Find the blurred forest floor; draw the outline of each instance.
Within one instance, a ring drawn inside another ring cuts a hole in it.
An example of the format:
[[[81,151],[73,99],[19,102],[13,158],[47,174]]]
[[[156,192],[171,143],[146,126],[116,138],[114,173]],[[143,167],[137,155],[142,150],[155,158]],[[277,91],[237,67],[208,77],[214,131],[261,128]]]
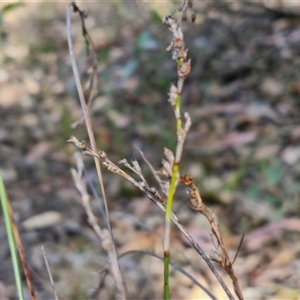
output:
[[[234,258],[243,232],[246,236],[234,266],[246,299],[299,299],[300,287],[300,100],[300,5],[295,2],[269,2],[269,6],[263,2],[195,1],[196,23],[184,22],[184,35],[192,62],[192,71],[185,85],[183,95],[183,111],[190,112],[192,123],[181,165],[181,173],[194,176],[206,204],[214,210],[219,217],[225,243]],[[76,164],[73,155],[76,149],[65,142],[73,133],[79,140],[88,139],[83,125],[72,129],[70,125],[82,116],[69,59],[66,37],[65,12],[67,3],[43,2],[25,3],[15,6],[1,3],[0,26],[1,47],[0,54],[0,167],[21,233],[29,264],[34,272],[34,279],[40,299],[50,298],[51,290],[40,248],[44,244],[60,299],[85,299],[99,282],[98,273],[106,263],[106,257],[88,224],[70,174],[70,168]],[[172,109],[167,101],[170,82],[176,80],[176,64],[165,50],[171,40],[170,32],[159,19],[177,7],[170,2],[113,2],[109,3],[83,2],[78,4],[90,12],[86,24],[97,50],[99,75],[98,95],[92,106],[91,113],[98,145],[115,162],[122,158],[139,160],[145,175],[152,183],[151,174],[134,146],[140,147],[150,162],[159,169],[164,147],[175,149],[175,122]],[[104,177],[110,207],[112,224],[117,247],[120,253],[132,250],[147,250],[162,255],[163,214],[142,194],[120,178],[104,172]],[[130,299],[161,299],[163,287],[163,263],[153,257],[135,253],[122,257],[121,262]],[[224,298],[223,292],[206,266],[180,233],[174,227],[172,238],[172,260],[181,266],[212,291],[220,299]],[[184,188],[179,186],[174,209],[180,220],[208,254],[212,248],[209,225],[203,217],[192,211]],[[3,223],[1,218],[0,245],[0,298],[13,299],[15,292],[11,265]],[[171,273],[172,299],[205,299],[203,292],[178,272]],[[81,23],[75,14],[72,18],[75,52],[83,83],[86,82],[90,66],[81,32]],[[97,183],[92,158],[85,158],[88,180]],[[112,299],[112,280],[108,278],[100,295],[101,299]],[[231,286],[226,274],[223,279]],[[95,212],[100,215],[95,201]]]

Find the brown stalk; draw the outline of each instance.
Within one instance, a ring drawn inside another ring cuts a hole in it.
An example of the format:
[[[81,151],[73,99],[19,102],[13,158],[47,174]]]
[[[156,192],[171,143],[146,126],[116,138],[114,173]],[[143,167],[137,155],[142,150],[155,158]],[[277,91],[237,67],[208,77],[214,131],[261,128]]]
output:
[[[207,207],[205,205],[203,202],[198,189],[195,185],[192,176],[185,175],[180,178],[182,183],[189,187],[189,195],[191,200],[192,208],[206,217],[209,222],[211,226],[213,236],[215,237],[216,243],[213,243],[215,248],[215,255],[209,258],[213,261],[217,262],[220,266],[220,267],[224,269],[230,277],[232,281],[235,292],[239,299],[244,300],[241,290],[239,286],[238,279],[235,274],[232,266],[235,259],[231,262],[224,244],[223,241],[220,230],[217,216]]]
[[[31,300],[36,300],[35,292],[34,287],[32,281],[31,275],[27,262],[22,243],[17,225],[14,217],[13,212],[8,196],[6,196],[7,200],[7,204],[11,221],[14,236],[20,258],[23,268],[24,274],[26,279],[27,285],[31,295]]]
[[[77,89],[81,105],[88,134],[91,145],[93,150],[97,152],[97,148],[91,121],[80,81],[79,74],[77,66],[74,55],[73,45],[71,37],[71,8],[74,8],[75,1],[71,1],[67,7],[66,15],[67,23],[67,31],[68,45],[70,54],[70,58],[74,76]],[[101,167],[98,159],[94,158],[95,163],[100,186],[101,188],[103,198],[105,214],[106,218],[105,220],[107,228],[108,229],[111,241],[111,251],[109,257],[111,265],[111,271],[116,283],[117,289],[117,299],[125,299],[125,291],[123,281],[120,270],[117,258],[117,253],[113,241],[113,237],[110,223],[109,218],[109,212],[107,200],[102,176]]]
[[[97,92],[98,78],[98,73],[97,75],[98,68],[98,64],[95,45],[87,29],[85,24],[85,20],[88,16],[86,11],[82,10],[77,6],[75,2],[72,2],[72,6],[73,10],[74,13],[78,13],[81,21],[82,35],[85,41],[86,47],[87,57],[91,56],[92,60],[92,72],[88,81],[88,82],[90,86],[90,92],[88,97],[87,104],[88,108],[91,106]],[[70,127],[75,128],[78,124],[82,124],[84,121],[84,117],[83,117],[79,119],[80,120],[74,122]]]

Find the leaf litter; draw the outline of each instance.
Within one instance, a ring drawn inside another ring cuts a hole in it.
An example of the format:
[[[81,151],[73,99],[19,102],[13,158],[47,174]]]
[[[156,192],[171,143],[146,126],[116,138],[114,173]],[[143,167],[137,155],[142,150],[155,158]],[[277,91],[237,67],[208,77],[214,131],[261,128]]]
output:
[[[192,59],[192,74],[183,91],[186,111],[190,111],[193,125],[187,141],[182,167],[199,175],[198,182],[203,199],[221,218],[224,243],[229,245],[233,255],[244,232],[245,240],[235,263],[246,297],[260,299],[268,297],[297,299],[299,293],[300,271],[299,217],[300,211],[299,190],[300,166],[299,143],[299,84],[300,80],[299,35],[299,21],[292,16],[299,11],[286,5],[271,8],[263,1],[256,4],[221,2],[217,5],[211,2],[198,3],[195,25],[186,24],[188,48]],[[72,121],[77,120],[81,113],[77,104],[64,33],[64,4],[33,4],[29,3],[4,15],[4,25],[8,38],[1,51],[1,61],[4,67],[0,73],[1,169],[7,178],[8,192],[16,209],[17,221],[21,223],[46,212],[58,212],[59,221],[44,229],[42,224],[24,233],[24,241],[28,251],[43,243],[51,254],[49,260],[55,270],[58,291],[67,298],[74,294],[77,282],[82,282],[77,288],[82,296],[94,287],[98,277],[91,272],[98,272],[104,264],[105,256],[95,248],[97,244],[82,212],[68,169],[73,166],[72,149],[64,142],[70,137],[61,135],[65,131],[63,104],[67,107]],[[124,156],[139,160],[133,142],[137,143],[155,165],[165,146],[169,146],[172,128],[172,112],[168,110],[166,90],[154,78],[164,79],[169,84],[174,73],[163,50],[168,36],[161,25],[151,22],[145,6],[135,6],[131,13],[108,3],[103,14],[95,4],[90,4],[91,32],[95,40],[100,59],[99,87],[101,96],[96,103],[99,107],[92,113],[100,146],[117,161]],[[112,209],[133,217],[124,219],[124,214],[112,214],[117,246],[124,251],[144,249],[160,252],[159,244],[164,215],[143,201],[140,194],[121,181],[112,179],[108,174],[107,184],[113,195],[111,202]],[[132,294],[143,292],[145,299],[155,291],[155,296],[160,297],[162,266],[151,257],[137,261],[144,278],[132,277]],[[217,285],[180,235],[173,232],[174,259],[186,266],[193,275],[205,274],[206,284],[219,297],[223,297]],[[179,191],[174,208],[185,224],[209,251],[209,243],[197,218],[186,204],[183,191]],[[201,298],[199,289],[183,282],[181,275],[173,275],[173,298]],[[79,65],[83,76],[88,68],[79,26],[74,34]],[[0,282],[9,298],[13,294],[11,276],[0,276]],[[6,275],[11,266],[2,262],[7,257],[3,251],[1,264]],[[87,161],[89,179],[95,177]],[[85,138],[84,129],[79,127],[77,133]],[[36,264],[40,274],[45,274],[42,265]],[[76,278],[73,282],[68,279],[73,270]],[[217,185],[210,185],[215,176],[219,180]],[[272,186],[272,172],[278,175]],[[140,18],[133,14],[142,9]],[[42,11],[48,5],[49,15]],[[41,289],[41,297],[49,294]],[[221,201],[225,194],[230,201]],[[29,253],[29,262],[35,263]],[[100,30],[101,26],[106,26],[108,30]],[[80,23],[73,18],[74,25]],[[233,189],[231,178],[235,178]]]

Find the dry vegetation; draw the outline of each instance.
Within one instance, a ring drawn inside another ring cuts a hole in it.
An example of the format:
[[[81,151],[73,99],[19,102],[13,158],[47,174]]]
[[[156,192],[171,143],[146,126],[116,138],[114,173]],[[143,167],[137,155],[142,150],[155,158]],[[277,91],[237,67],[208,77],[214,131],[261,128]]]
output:
[[[193,183],[188,176],[181,179],[191,188],[192,208],[202,212],[208,219],[190,209],[191,204],[184,185],[178,184],[173,210],[182,224],[208,256],[216,246],[215,265],[230,290],[232,285],[228,275],[217,267],[220,261],[233,261],[236,253],[241,248],[233,266],[245,299],[298,299],[300,282],[300,207],[299,190],[300,170],[299,125],[300,67],[300,6],[258,3],[196,2],[194,7],[197,14],[196,22],[186,21],[182,26],[192,67],[183,89],[183,110],[190,113],[192,126],[187,136],[180,166],[182,174],[191,174]],[[80,140],[88,140],[85,126],[70,127],[82,117],[68,52],[65,19],[66,3],[28,3],[1,14],[0,126],[0,167],[21,233],[28,262],[32,270],[38,298],[50,298],[52,293],[40,248],[44,245],[60,299],[81,299],[93,296],[101,277],[105,278],[99,297],[113,299],[114,280],[107,273],[107,257],[89,224],[70,174],[70,169],[76,165],[74,146],[65,142],[74,134]],[[112,163],[124,158],[137,160],[150,187],[156,184],[150,169],[137,149],[141,149],[143,154],[155,169],[159,169],[165,147],[175,149],[176,139],[174,112],[167,100],[171,82],[177,81],[176,64],[165,50],[172,39],[172,34],[160,19],[176,7],[170,3],[137,3],[131,2],[93,3],[78,3],[89,11],[86,26],[94,42],[97,57],[87,58],[79,15],[72,14],[74,50],[86,98],[92,89],[88,84],[93,64],[97,60],[98,84],[97,93],[90,110],[97,147],[107,154]],[[163,263],[148,252],[163,257],[162,240],[165,215],[143,193],[121,178],[104,170],[104,183],[107,193],[111,224],[118,253],[128,253],[119,259],[129,299],[161,299],[163,287]],[[190,274],[220,300],[225,294],[212,273],[181,232],[174,226],[171,233],[171,260]],[[5,233],[0,231],[0,298],[13,299],[15,292]],[[92,209],[101,228],[105,225],[96,173],[92,158],[86,156],[83,180],[92,198]],[[174,267],[171,271],[171,298],[176,299],[202,299],[208,296]],[[211,223],[216,231],[216,242],[210,237]],[[197,188],[204,203],[198,203]],[[219,217],[219,223],[212,223],[215,215]],[[240,248],[241,236],[245,238]],[[223,235],[220,239],[218,226]],[[94,156],[98,155],[85,147]]]

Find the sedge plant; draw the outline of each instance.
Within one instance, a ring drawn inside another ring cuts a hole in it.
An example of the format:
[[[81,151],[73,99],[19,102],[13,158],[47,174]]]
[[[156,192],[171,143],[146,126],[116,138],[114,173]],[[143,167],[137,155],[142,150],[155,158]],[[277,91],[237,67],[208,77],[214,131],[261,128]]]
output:
[[[168,100],[174,110],[176,125],[177,144],[174,152],[168,149],[164,149],[164,156],[161,169],[157,172],[146,158],[143,152],[139,150],[143,159],[149,167],[158,183],[159,188],[150,185],[143,175],[139,164],[135,159],[130,163],[125,159],[121,159],[117,164],[110,160],[108,156],[104,151],[97,149],[89,113],[80,82],[72,44],[71,35],[70,13],[71,9],[80,14],[84,36],[86,41],[87,33],[83,20],[86,17],[73,0],[67,8],[67,27],[70,56],[76,84],[90,141],[91,147],[85,142],[78,140],[75,136],[71,136],[68,142],[73,144],[80,149],[84,155],[92,156],[95,162],[104,201],[106,224],[107,228],[100,228],[91,208],[91,199],[82,180],[82,163],[77,162],[77,170],[72,170],[74,182],[81,195],[82,204],[87,214],[90,223],[100,241],[102,247],[108,255],[110,263],[110,271],[115,280],[117,288],[116,299],[122,299],[126,297],[118,261],[117,251],[115,247],[109,221],[109,214],[100,165],[109,171],[123,178],[139,189],[156,205],[165,212],[165,224],[163,248],[164,252],[164,287],[163,298],[167,300],[171,298],[171,294],[169,282],[170,278],[169,268],[170,264],[170,245],[171,221],[176,225],[209,267],[219,282],[229,299],[235,299],[233,295],[214,265],[216,263],[227,272],[233,283],[234,290],[238,298],[242,300],[243,296],[232,267],[235,259],[231,261],[222,240],[217,216],[206,207],[201,198],[200,193],[194,183],[194,179],[188,175],[180,176],[179,167],[186,137],[191,126],[190,116],[187,112],[182,116],[181,107],[182,93],[184,82],[191,70],[191,61],[188,57],[188,52],[185,46],[184,37],[181,27],[181,22],[186,18],[187,10],[192,8],[193,2],[189,0],[183,0],[178,8],[179,16],[177,20],[173,17],[174,13],[163,18],[163,22],[170,30],[172,34],[172,42],[166,49],[172,53],[172,59],[176,61],[177,67],[177,79],[176,84],[171,84]],[[204,215],[210,223],[212,232],[214,249],[213,255],[208,256],[180,222],[172,210],[176,189],[180,181],[187,186],[192,207],[195,211]],[[135,175],[129,175],[128,170]],[[193,21],[196,15],[192,14]]]

